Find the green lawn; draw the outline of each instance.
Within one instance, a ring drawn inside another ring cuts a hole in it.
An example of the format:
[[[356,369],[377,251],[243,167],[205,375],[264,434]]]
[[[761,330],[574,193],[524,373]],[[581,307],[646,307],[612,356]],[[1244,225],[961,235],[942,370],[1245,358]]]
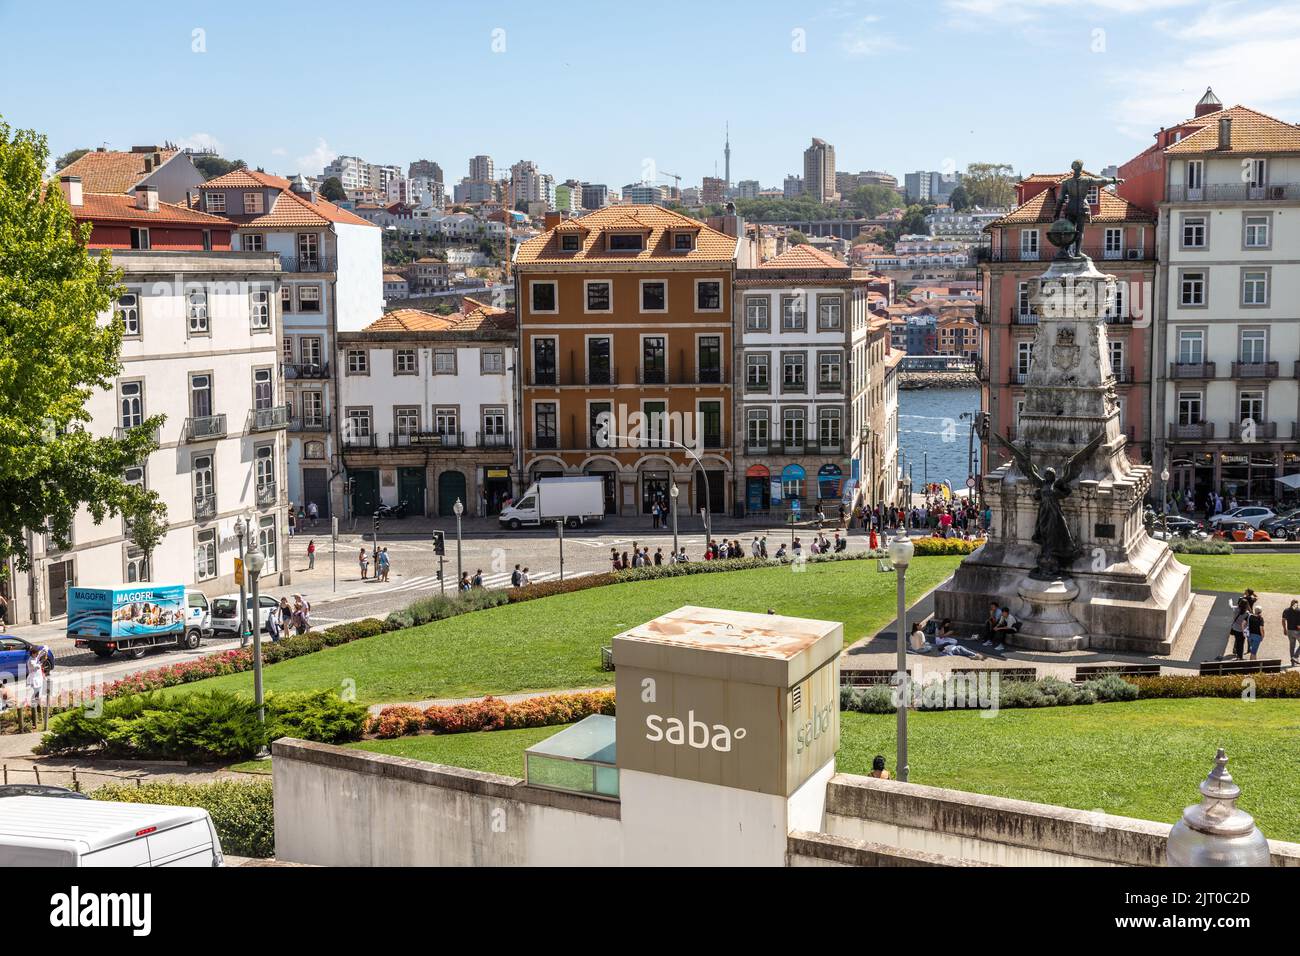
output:
[[[1211,769],[1217,746],[1227,747],[1232,774],[1243,790],[1242,807],[1253,814],[1267,837],[1300,841],[1300,774],[1295,773],[1300,717],[1300,700],[1191,699],[1004,711],[991,720],[972,712],[914,712],[908,717],[912,782],[1172,823],[1178,820],[1184,807],[1201,799],[1196,786]],[[404,738],[351,745],[363,749],[522,778],[524,749],[563,728],[549,728]],[[842,772],[866,774],[876,753],[885,755],[891,770],[895,769],[894,716],[843,713],[838,767]]]
[[[1191,586],[1193,590],[1239,592],[1246,587],[1252,587],[1258,592],[1268,591],[1294,595],[1300,592],[1300,554],[1222,555],[1201,555],[1181,554],[1176,559],[1192,568]]]
[[[973,712],[914,712],[909,715],[909,759],[912,782],[1172,823],[1178,821],[1185,806],[1200,801],[1197,785],[1212,768],[1217,746],[1226,747],[1234,780],[1243,788],[1242,807],[1254,815],[1267,837],[1300,841],[1300,774],[1296,770],[1300,747],[1300,700],[1184,699],[1003,711],[995,718],[983,718]],[[866,774],[876,753],[884,755],[891,771],[895,768],[895,716],[844,713],[838,765],[843,772]]]
[[[612,677],[599,669],[599,650],[613,635],[685,604],[761,612],[771,608],[782,614],[843,622],[847,644],[876,631],[895,617],[895,575],[878,572],[875,560],[854,560],[806,565],[800,573],[787,566],[743,571],[710,573],[608,586],[475,612],[418,627],[369,638],[267,667],[264,672],[266,690],[354,689],[357,701],[368,704],[605,685]],[[916,558],[908,574],[909,596],[914,600],[949,576],[959,559],[955,557]],[[252,676],[246,672],[172,688],[172,693],[202,692],[213,687],[251,693]]]

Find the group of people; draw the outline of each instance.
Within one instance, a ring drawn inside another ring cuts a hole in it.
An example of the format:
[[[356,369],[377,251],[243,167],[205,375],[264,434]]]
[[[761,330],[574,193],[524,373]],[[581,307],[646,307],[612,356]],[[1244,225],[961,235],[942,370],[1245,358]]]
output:
[[[516,564],[512,573],[511,580],[511,587],[516,588],[525,587],[532,583],[531,580],[529,567]]]
[[[305,507],[300,504],[296,507],[291,503],[288,510],[288,532],[291,537],[308,522],[313,529],[317,526],[319,518],[319,508],[315,502],[309,502]]]
[[[367,581],[372,561],[374,565],[374,573],[373,580],[380,582],[388,582],[391,569],[391,563],[388,553],[387,547],[374,546],[370,551],[362,544],[358,558],[360,570],[360,578]]]
[[[311,627],[310,615],[311,605],[302,594],[295,594],[290,597],[282,597],[276,609],[269,614],[266,620],[266,630],[273,643],[279,643],[282,637],[305,634]],[[249,637],[241,637],[241,646],[246,646]]]
[[[1230,626],[1231,656],[1238,661],[1246,659],[1246,654],[1252,661],[1258,659],[1258,652],[1264,638],[1265,626],[1264,616],[1256,592],[1247,587],[1237,601]],[[1290,661],[1292,665],[1300,664],[1300,602],[1293,600],[1282,615],[1284,628],[1289,640]]]
[[[911,651],[919,653],[929,653],[936,650],[943,656],[958,656],[976,660],[984,660],[987,656],[961,644],[959,635],[951,619],[944,619],[935,629],[933,641],[928,640],[925,627],[920,620],[915,623],[908,639],[908,646]],[[997,650],[1004,649],[1000,645]]]
[[[648,546],[643,547],[634,541],[632,546],[631,557],[626,549],[620,554],[617,548],[611,548],[610,556],[611,568],[616,571],[649,566],[658,566],[666,563],[680,563],[685,562],[685,547],[681,548],[680,556],[670,551],[668,557],[664,556],[662,547],[656,548],[655,554],[651,555]]]
[[[468,571],[462,572],[457,585],[457,590],[462,593],[470,591],[474,589],[480,589],[484,587],[483,573],[481,567],[475,571],[472,577]]]

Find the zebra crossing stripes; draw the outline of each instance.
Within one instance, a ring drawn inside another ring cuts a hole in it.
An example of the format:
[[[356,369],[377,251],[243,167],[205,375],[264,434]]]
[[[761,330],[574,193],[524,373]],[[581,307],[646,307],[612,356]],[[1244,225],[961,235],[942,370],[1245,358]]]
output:
[[[425,575],[411,578],[373,590],[362,592],[371,595],[438,589],[440,585],[436,575]],[[511,586],[511,572],[494,572],[483,576],[484,587],[492,589],[507,588]],[[549,580],[558,579],[558,572],[550,571],[542,571],[535,574],[530,573],[531,583],[538,583]],[[592,570],[566,573],[566,579],[582,577],[592,574]],[[446,577],[446,585],[448,590],[454,591],[456,586],[454,572]]]

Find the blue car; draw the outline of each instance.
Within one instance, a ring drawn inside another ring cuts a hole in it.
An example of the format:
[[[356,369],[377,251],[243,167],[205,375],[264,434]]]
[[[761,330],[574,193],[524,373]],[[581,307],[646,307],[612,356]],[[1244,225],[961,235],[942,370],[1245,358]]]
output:
[[[25,639],[11,635],[0,635],[0,680],[16,683],[26,681],[29,656],[32,648],[36,647],[45,651],[43,671],[48,675],[54,666],[54,654],[44,645],[34,645]]]

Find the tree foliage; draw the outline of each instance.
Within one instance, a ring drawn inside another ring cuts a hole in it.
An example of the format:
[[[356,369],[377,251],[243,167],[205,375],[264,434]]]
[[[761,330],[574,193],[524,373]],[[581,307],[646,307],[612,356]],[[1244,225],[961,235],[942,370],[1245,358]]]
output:
[[[228,160],[212,154],[196,154],[191,157],[196,168],[204,175],[206,180],[211,180],[238,169],[244,169],[248,166],[242,159]]]
[[[329,177],[322,182],[320,189],[320,195],[325,199],[332,202],[338,202],[346,200],[347,197],[343,186],[339,177]]]
[[[29,568],[26,532],[47,533],[57,548],[68,548],[74,515],[84,506],[97,523],[117,514],[134,521],[160,515],[161,503],[144,489],[125,483],[123,470],[144,460],[155,447],[154,433],[164,419],[155,416],[119,439],[91,434],[87,404],[93,393],[112,388],[120,367],[121,329],[119,323],[99,321],[111,308],[120,279],[106,250],[93,257],[86,249],[90,225],[78,226],[59,189],[44,189],[40,178],[49,156],[45,138],[32,131],[14,131],[0,119],[0,557],[14,556],[20,568]]]
[[[58,171],[64,169],[89,152],[91,151],[86,148],[77,148],[69,151],[59,156],[55,161],[55,170]]]
[[[1014,205],[1015,195],[1015,186],[1018,179],[1009,163],[970,163],[962,179],[964,194],[970,205],[976,205],[986,209],[995,208],[1008,208]]]

